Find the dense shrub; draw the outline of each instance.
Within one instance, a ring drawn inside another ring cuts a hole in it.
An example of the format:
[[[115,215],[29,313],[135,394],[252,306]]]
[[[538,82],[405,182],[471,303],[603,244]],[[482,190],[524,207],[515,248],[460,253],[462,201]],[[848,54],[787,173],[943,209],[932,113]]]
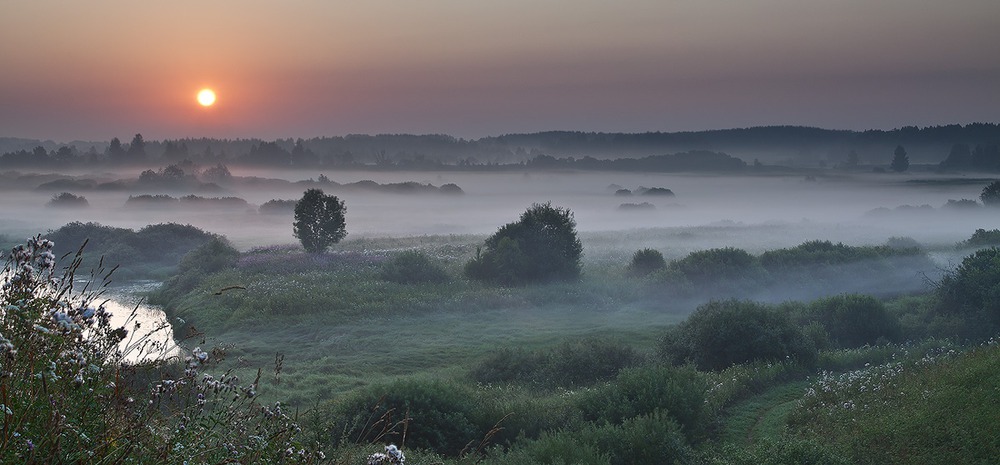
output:
[[[898,247],[882,246],[849,246],[842,243],[833,243],[829,241],[817,241],[806,241],[797,247],[773,250],[765,252],[760,256],[760,264],[770,272],[779,272],[793,268],[813,267],[824,265],[832,265],[883,258],[892,256],[920,254],[919,249],[915,248],[902,249]]]
[[[899,250],[919,250],[921,246],[914,238],[907,236],[893,236],[888,238],[885,244],[888,248]]]
[[[290,215],[294,213],[294,209],[297,202],[296,200],[283,200],[273,199],[261,204],[258,208],[258,212],[262,214],[288,214]]]
[[[681,259],[672,262],[664,269],[659,274],[663,281],[672,292],[680,294],[711,290],[713,297],[736,297],[759,291],[769,280],[767,273],[759,264],[757,258],[741,249],[726,247],[693,252]]]
[[[461,187],[453,183],[448,183],[440,186],[439,188],[440,192],[444,194],[455,195],[460,195],[465,194]]]
[[[646,276],[665,267],[666,263],[662,254],[654,249],[646,248],[635,252],[627,269],[628,273],[635,276]]]
[[[84,268],[90,268],[102,261],[110,266],[122,265],[122,272],[128,272],[130,278],[161,277],[173,271],[185,254],[217,236],[190,225],[171,223],[148,225],[137,231],[91,223],[72,222],[48,233],[48,237],[56,243],[55,254],[60,255],[75,251],[70,245],[87,243]]]
[[[673,197],[675,194],[670,189],[657,187],[646,189],[641,191],[641,195],[652,196],[662,196]]]
[[[993,336],[1000,328],[1000,248],[993,247],[979,250],[963,259],[962,263],[954,270],[946,274],[938,284],[936,291],[938,302],[935,310],[937,314],[965,320],[963,334],[958,335],[965,337],[983,338]]]
[[[53,196],[51,200],[46,204],[48,207],[69,208],[81,208],[88,207],[89,203],[86,198],[82,196],[78,196],[68,192],[63,192]]]
[[[179,202],[177,198],[162,194],[153,195],[147,194],[143,194],[139,195],[130,195],[125,203],[125,207],[130,208],[166,207],[176,206]]]
[[[188,195],[179,198],[177,203],[186,207],[201,208],[236,209],[244,209],[250,206],[247,201],[238,197],[205,197],[193,195]]]
[[[484,246],[466,266],[465,271],[467,276],[473,279],[510,285],[557,280],[573,280],[579,278],[581,266],[582,245],[577,237],[575,220],[570,210],[545,204],[535,204],[521,215],[519,221],[505,225],[486,240]]]
[[[435,283],[440,283],[448,280],[448,275],[441,265],[433,261],[424,253],[417,251],[406,251],[398,254],[383,265],[380,274],[381,279],[402,284]]]
[[[637,365],[641,361],[641,357],[631,346],[605,339],[590,338],[562,343],[553,349],[537,351],[530,351],[518,348],[502,348],[491,354],[472,369],[471,376],[479,383],[524,383],[550,387],[571,387],[588,385],[598,381],[611,379],[626,367]]]
[[[705,377],[691,367],[656,366],[624,370],[611,382],[580,394],[576,402],[583,414],[585,420],[599,423],[622,424],[633,418],[660,413],[676,421],[687,440],[693,443],[705,438],[712,417],[706,408],[705,394],[709,387]]]
[[[810,317],[821,324],[835,344],[841,347],[858,347],[866,344],[873,345],[885,342],[898,341],[902,335],[900,323],[897,317],[889,312],[881,301],[870,296],[852,294],[831,297],[818,300],[811,303],[808,310]]]
[[[987,230],[980,228],[975,231],[970,238],[958,244],[958,248],[973,248],[997,246],[1000,245],[1000,229]]]
[[[985,206],[993,207],[1000,206],[1000,181],[994,181],[984,187],[980,195],[980,199]]]
[[[717,280],[725,280],[756,279],[760,276],[761,270],[754,256],[741,249],[730,247],[693,252],[681,260],[675,261],[670,264],[670,268],[678,271],[691,281],[697,283],[704,283]]]
[[[451,382],[413,379],[405,379],[382,385],[373,385],[336,400],[325,408],[324,414],[334,445],[371,442],[376,443],[392,442],[402,445],[405,432],[405,445],[412,448],[426,448],[443,455],[456,456],[472,442],[480,440],[499,418],[492,419],[493,423],[484,426],[477,423],[477,411],[480,407],[473,392],[467,388]]]
[[[943,209],[966,210],[977,209],[982,206],[975,200],[969,199],[961,199],[957,200],[953,199],[949,199],[942,207]]]
[[[660,354],[676,363],[693,362],[701,369],[720,370],[736,364],[757,361],[780,361],[791,358],[809,366],[816,360],[817,350],[799,327],[794,324],[788,314],[778,309],[763,304],[747,301],[728,300],[724,301],[713,301],[701,306],[686,320],[668,333],[661,342]]]

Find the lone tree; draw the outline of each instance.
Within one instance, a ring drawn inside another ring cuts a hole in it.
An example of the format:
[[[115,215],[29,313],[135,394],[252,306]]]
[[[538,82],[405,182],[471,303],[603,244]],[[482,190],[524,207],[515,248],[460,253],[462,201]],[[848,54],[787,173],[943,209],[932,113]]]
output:
[[[556,280],[571,280],[579,278],[581,267],[582,245],[576,234],[576,223],[570,210],[545,204],[535,204],[523,213],[518,222],[508,223],[487,239],[483,247],[477,251],[476,257],[466,264],[465,273],[469,278],[509,285]]]
[[[1000,181],[994,181],[982,189],[980,198],[984,205],[992,207],[1000,207]]]
[[[313,253],[320,253],[341,240],[347,235],[345,220],[346,209],[343,201],[332,195],[325,195],[321,189],[309,189],[295,205],[293,229],[294,235],[299,239],[306,251]]]
[[[890,167],[893,171],[901,173],[906,171],[909,167],[909,161],[906,150],[904,149],[902,145],[898,145],[894,151],[894,155],[890,165]]]

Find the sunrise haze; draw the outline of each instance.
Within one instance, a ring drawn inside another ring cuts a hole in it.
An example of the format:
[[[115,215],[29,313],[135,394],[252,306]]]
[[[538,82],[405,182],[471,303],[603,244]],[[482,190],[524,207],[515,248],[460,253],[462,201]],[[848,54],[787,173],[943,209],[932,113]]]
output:
[[[862,129],[998,121],[1000,113],[1000,1],[857,1],[815,2],[762,0],[740,2],[672,1],[341,2],[329,1],[34,2],[15,0],[0,5],[5,22],[0,34],[0,135],[59,140],[104,140],[141,133],[149,139],[188,137],[305,137],[359,133],[442,133],[465,137],[551,130],[616,131],[675,131],[790,124],[842,129]],[[202,108],[195,98],[203,87],[216,90],[217,104]]]

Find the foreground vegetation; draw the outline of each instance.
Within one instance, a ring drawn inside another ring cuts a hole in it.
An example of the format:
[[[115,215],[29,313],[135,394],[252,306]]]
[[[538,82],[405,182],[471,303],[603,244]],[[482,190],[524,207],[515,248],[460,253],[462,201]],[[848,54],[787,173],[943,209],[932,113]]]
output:
[[[128,392],[73,397],[82,419],[73,424],[88,437],[114,437],[117,418],[137,418],[152,428],[135,428],[135,456],[190,457],[192,463],[217,463],[262,435],[252,431],[271,431],[261,456],[240,455],[237,461],[291,460],[284,452],[291,448],[304,461],[363,463],[390,442],[402,447],[409,463],[982,463],[1000,453],[996,429],[999,346],[990,337],[1000,331],[995,289],[1000,249],[984,248],[966,258],[922,292],[897,292],[879,297],[858,293],[836,277],[850,273],[853,283],[875,280],[890,274],[920,281],[915,272],[931,262],[906,240],[891,246],[852,247],[819,240],[755,255],[738,249],[700,251],[668,261],[657,251],[641,251],[618,262],[585,258],[579,279],[508,287],[463,278],[463,265],[474,256],[481,237],[360,240],[339,245],[339,252],[308,255],[296,247],[269,247],[241,252],[213,237],[192,250],[176,265],[177,273],[151,298],[166,306],[178,337],[207,350],[189,348],[189,360],[149,366],[126,365]],[[35,334],[15,342],[13,321],[21,321],[6,309],[2,333],[18,350],[5,360],[4,371],[35,360],[31,373],[44,373],[48,364],[25,353],[51,353],[40,348],[26,349]],[[749,299],[755,285],[772,291],[826,286],[829,294],[822,298],[767,303]],[[30,408],[17,404],[16,423],[5,423],[5,461],[18,461],[30,453],[6,425],[44,424],[51,412],[26,420]],[[200,410],[206,370],[219,380],[241,379]],[[166,384],[160,380],[188,380],[171,402],[156,401]],[[46,385],[72,394],[84,392],[61,374],[64,385]],[[42,392],[37,385],[5,385],[6,392]],[[44,312],[31,317],[45,327],[62,320]],[[66,434],[67,429],[32,429],[34,437]],[[287,423],[269,423],[278,400]],[[80,446],[93,452],[114,448],[90,443]],[[117,394],[155,401],[122,402]],[[68,460],[99,463],[97,459],[71,457]],[[96,366],[116,366],[120,358]]]

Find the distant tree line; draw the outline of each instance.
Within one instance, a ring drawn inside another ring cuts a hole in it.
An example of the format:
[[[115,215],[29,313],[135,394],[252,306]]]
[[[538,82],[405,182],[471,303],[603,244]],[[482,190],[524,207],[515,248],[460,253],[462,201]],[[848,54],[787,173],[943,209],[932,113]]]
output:
[[[948,168],[966,163],[961,146],[969,147],[969,158],[988,156],[976,153],[976,149],[995,152],[1000,140],[1000,125],[992,122],[919,128],[911,126],[893,130],[846,131],[794,126],[777,126],[690,132],[611,133],[556,131],[466,139],[437,134],[431,135],[381,134],[264,141],[259,139],[185,139],[150,141],[137,134],[127,144],[116,137],[107,142],[75,142],[66,144],[26,139],[0,138],[0,168],[89,165],[100,164],[120,166],[175,163],[187,160],[204,165],[220,163],[268,166],[427,170],[450,169],[524,169],[527,164],[572,158],[579,168],[588,169],[602,161],[618,159],[639,159],[684,153],[727,153],[747,160],[762,158],[766,161],[799,164],[833,163],[851,166],[867,163],[885,164],[885,154],[891,154],[896,146],[905,146],[912,163],[936,163],[948,157]]]
[[[940,163],[940,167],[945,170],[1000,171],[1000,148],[997,144],[985,145],[975,145],[973,149],[967,144],[954,144],[946,159]]]

